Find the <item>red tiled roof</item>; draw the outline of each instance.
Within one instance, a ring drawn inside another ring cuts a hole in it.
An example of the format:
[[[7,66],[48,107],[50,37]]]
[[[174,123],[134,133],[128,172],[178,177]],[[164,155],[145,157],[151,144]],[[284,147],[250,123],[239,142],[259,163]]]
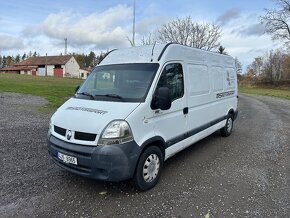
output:
[[[28,59],[21,62],[17,64],[14,65],[16,66],[25,66],[50,65],[63,65],[65,64],[71,59],[72,55],[66,55],[64,56],[48,56],[34,57],[28,58]]]
[[[34,66],[27,67],[29,66],[8,66],[10,67],[0,68],[0,71],[14,71],[29,70],[35,69],[38,67],[36,66],[32,67]]]

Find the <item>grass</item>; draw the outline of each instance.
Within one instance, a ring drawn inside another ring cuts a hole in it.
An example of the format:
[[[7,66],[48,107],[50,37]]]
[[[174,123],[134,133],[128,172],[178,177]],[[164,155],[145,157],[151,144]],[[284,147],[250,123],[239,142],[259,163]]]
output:
[[[40,110],[45,111],[49,111],[57,109],[66,99],[74,94],[75,88],[76,86],[81,84],[84,81],[80,79],[63,78],[49,77],[44,77],[27,75],[9,74],[0,74],[0,92],[13,92],[17,93],[30,94],[36,96],[40,96],[44,97],[48,100],[48,104],[40,108]]]
[[[0,74],[0,92],[11,92],[27,94],[44,97],[50,102],[39,110],[46,111],[51,111],[56,109],[68,98],[74,94],[75,88],[76,86],[81,84],[84,81],[80,79],[63,78],[47,77],[32,76],[28,75],[6,74]],[[290,100],[290,86],[283,89],[276,88],[270,87],[272,88],[245,86],[239,86],[239,92],[242,93],[253,94],[269,96],[281,98]]]
[[[290,100],[290,87],[286,88],[287,89],[273,88],[259,87],[243,86],[239,86],[239,91],[240,93],[253,94],[267,96],[276,97],[284,99],[286,99]]]

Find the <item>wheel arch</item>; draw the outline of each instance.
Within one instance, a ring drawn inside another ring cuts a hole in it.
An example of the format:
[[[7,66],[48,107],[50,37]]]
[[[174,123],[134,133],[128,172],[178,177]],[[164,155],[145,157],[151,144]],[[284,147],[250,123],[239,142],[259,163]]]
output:
[[[142,154],[144,150],[153,145],[159,147],[162,153],[163,157],[163,162],[165,158],[165,142],[163,138],[159,136],[155,136],[145,141],[141,146],[141,150],[140,157],[141,155]]]
[[[236,120],[238,116],[238,109],[234,110],[232,107],[228,112],[226,116],[231,115],[234,121],[235,120]]]
[[[233,119],[235,116],[235,112],[233,108],[232,108],[228,111],[227,116],[230,115],[232,115]]]

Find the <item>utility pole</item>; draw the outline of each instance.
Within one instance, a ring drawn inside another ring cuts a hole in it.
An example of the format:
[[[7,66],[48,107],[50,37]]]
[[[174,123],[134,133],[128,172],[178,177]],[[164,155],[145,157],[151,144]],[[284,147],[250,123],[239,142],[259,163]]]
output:
[[[64,39],[65,43],[65,55],[67,55],[67,38]]]
[[[133,34],[132,41],[132,45],[135,46],[135,6],[136,8],[135,0],[134,0],[133,11]]]

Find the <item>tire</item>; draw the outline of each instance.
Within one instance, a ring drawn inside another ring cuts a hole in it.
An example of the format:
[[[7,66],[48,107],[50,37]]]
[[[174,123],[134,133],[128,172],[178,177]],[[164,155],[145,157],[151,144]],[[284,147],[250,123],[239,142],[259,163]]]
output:
[[[154,187],[157,183],[161,174],[161,173],[163,166],[163,156],[161,151],[159,147],[155,146],[151,146],[144,150],[139,159],[135,172],[133,179],[134,184],[137,189],[141,191],[145,191],[150,189]]]
[[[229,114],[227,118],[225,126],[221,129],[220,130],[221,134],[223,137],[227,137],[231,135],[233,127],[233,115]]]

